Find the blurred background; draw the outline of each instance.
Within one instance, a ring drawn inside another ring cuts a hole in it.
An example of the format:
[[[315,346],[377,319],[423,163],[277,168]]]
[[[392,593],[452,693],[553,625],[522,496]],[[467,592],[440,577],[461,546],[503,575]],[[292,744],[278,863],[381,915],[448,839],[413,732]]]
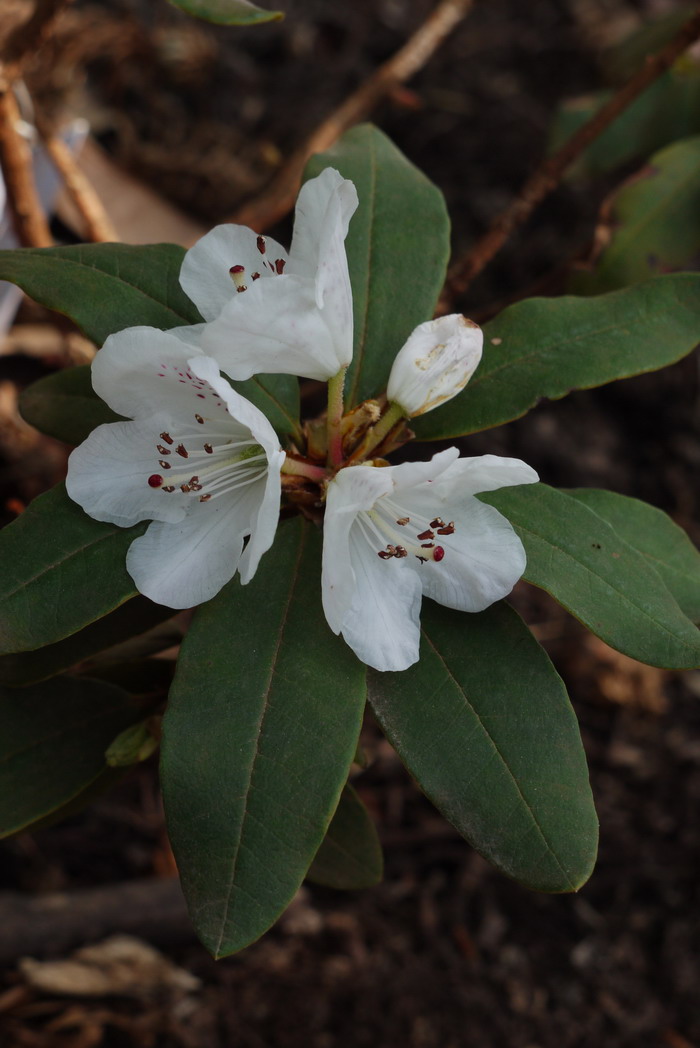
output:
[[[535,896],[488,867],[429,806],[370,721],[363,736],[370,764],[354,783],[378,824],[385,850],[386,880],[373,891],[344,895],[308,885],[273,932],[239,955],[215,964],[196,941],[185,916],[162,820],[155,759],[138,766],[110,793],[62,823],[0,844],[0,1044],[5,1048],[513,1048],[699,1048],[698,869],[700,854],[700,673],[671,673],[634,663],[589,635],[545,595],[520,583],[513,598],[567,681],[580,720],[601,824],[601,857],[592,879],[577,896]],[[88,138],[81,160],[123,241],[171,240],[185,244],[256,199],[306,137],[422,24],[435,5],[427,0],[355,0],[354,4],[281,0],[286,20],[248,29],[225,29],[192,20],[162,0],[75,0],[58,19],[39,53],[25,64],[25,120],[37,109],[55,130]],[[480,0],[419,72],[378,104],[371,117],[444,192],[452,218],[454,255],[459,258],[507,204],[589,96],[620,81],[619,44],[653,20],[681,17],[688,5],[662,0]],[[527,418],[461,442],[467,454],[512,454],[529,461],[551,485],[605,487],[651,501],[700,539],[697,361],[693,356],[662,372],[539,406]],[[589,256],[607,195],[665,141],[657,125],[643,154],[623,150],[615,168],[589,161],[563,182],[454,306],[481,321],[522,296],[562,293],[570,269]],[[18,390],[57,367],[89,361],[94,350],[68,323],[26,301],[0,342],[0,513],[6,523],[35,495],[62,478],[68,448],[30,430],[17,413]],[[52,232],[58,241],[77,242],[81,220],[64,192],[56,198]],[[67,962],[72,950],[124,932],[139,941],[99,952],[81,967]],[[1,0],[0,35],[32,8],[31,0]],[[685,133],[700,132],[700,96],[684,113]],[[270,230],[284,242],[291,226],[285,219]],[[61,962],[50,969],[22,958]]]

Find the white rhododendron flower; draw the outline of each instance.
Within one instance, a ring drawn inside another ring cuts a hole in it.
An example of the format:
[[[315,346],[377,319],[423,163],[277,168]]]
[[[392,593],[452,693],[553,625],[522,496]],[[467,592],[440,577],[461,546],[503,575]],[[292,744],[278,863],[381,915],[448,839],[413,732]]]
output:
[[[415,417],[433,409],[458,394],[465,386],[478,366],[482,354],[483,334],[478,325],[459,314],[453,314],[420,324],[412,333],[394,361],[388,383],[387,400],[400,406],[407,417]]]
[[[328,486],[323,548],[322,591],[324,611],[332,631],[341,634],[360,659],[378,670],[404,670],[419,659],[419,614],[423,594],[452,609],[477,613],[508,594],[525,569],[526,559],[522,543],[508,521],[498,511],[474,498],[477,493],[539,480],[535,471],[519,460],[490,456],[460,459],[458,449],[451,448],[435,455],[430,462],[409,462],[391,467],[356,466],[340,470]]]
[[[330,167],[302,187],[297,201],[293,237],[289,254],[276,242],[239,225],[218,225],[187,252],[180,273],[180,283],[207,321],[201,343],[203,350],[217,360],[223,370],[234,380],[244,380],[258,373],[287,373],[327,381],[348,365],[352,357],[353,335],[352,295],[344,242],[350,220],[358,204],[355,186]]]
[[[271,546],[278,521],[281,488],[280,471],[285,457],[272,426],[256,407],[235,392],[220,374],[216,362],[202,353],[196,344],[199,328],[183,328],[168,332],[146,327],[129,328],[109,337],[92,364],[93,386],[100,397],[116,412],[134,420],[101,425],[69,457],[67,492],[92,518],[127,527],[149,518],[154,523],[129,547],[126,566],[138,590],[156,602],[174,608],[186,608],[210,599],[239,570],[243,584],[251,579],[264,552]]]

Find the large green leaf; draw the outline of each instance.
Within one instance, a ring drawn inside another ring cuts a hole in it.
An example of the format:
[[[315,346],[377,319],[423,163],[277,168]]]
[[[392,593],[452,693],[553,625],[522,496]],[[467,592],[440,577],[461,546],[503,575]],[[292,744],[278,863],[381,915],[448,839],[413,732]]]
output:
[[[684,615],[657,572],[645,556],[626,542],[604,519],[578,499],[543,484],[535,484],[503,489],[479,495],[480,499],[496,507],[510,520],[523,542],[527,555],[526,580],[548,592],[594,633],[612,647],[635,659],[657,666],[676,669],[700,666],[700,632]]]
[[[700,135],[677,142],[651,157],[647,166],[622,185],[611,201],[605,203],[605,223],[611,227],[611,238],[591,271],[583,270],[573,271],[569,289],[578,294],[595,294],[630,285],[662,273],[697,267],[700,256]]]
[[[0,656],[0,684],[15,686],[41,681],[121,642],[145,632],[175,615],[174,610],[154,604],[144,597],[138,596],[73,635],[38,649]]]
[[[71,318],[93,342],[100,346],[110,334],[130,326],[144,325],[164,329],[201,322],[201,316],[179,286],[179,274],[185,250],[173,244],[138,246],[118,244],[91,244],[41,249],[23,249],[0,252],[0,278],[13,282],[39,303]]]
[[[642,501],[615,493],[597,489],[567,489],[565,494],[584,504],[605,520],[621,538],[642,554],[658,573],[685,615],[695,623],[700,623],[700,553],[683,529],[661,510]]]
[[[341,890],[348,890],[368,888],[380,882],[383,871],[383,859],[381,846],[374,823],[356,792],[350,785],[346,785],[326,835],[307,873],[307,879],[315,883]]]
[[[589,876],[596,856],[597,824],[578,727],[563,684],[547,656],[515,612],[502,602],[479,614],[462,614],[425,601],[422,612],[421,660],[404,673],[372,674],[369,699],[392,744],[430,799],[478,851],[507,874],[533,889],[551,892],[576,891]]]
[[[366,123],[345,134],[331,150],[311,158],[304,177],[311,178],[330,165],[355,183],[360,204],[351,222],[346,244],[354,302],[354,356],[347,375],[346,389],[349,406],[385,391],[392,362],[416,324],[431,319],[444,281],[449,251],[449,221],[442,193],[375,127]]]
[[[0,655],[36,649],[60,641],[107,614],[137,593],[125,567],[126,552],[131,542],[146,529],[145,523],[126,529],[93,520],[67,495],[62,484],[34,500],[19,518],[0,532],[0,558],[3,568],[0,584]]]
[[[271,925],[294,895],[327,831],[355,753],[365,698],[364,667],[326,625],[320,602],[319,567],[320,536],[312,526],[297,519],[282,527],[271,550],[265,555],[253,581],[244,588],[235,580],[198,610],[183,646],[164,724],[162,778],[168,826],[192,920],[204,944],[217,957],[232,953],[258,937]]]
[[[121,420],[121,416],[117,415],[97,396],[92,387],[90,366],[84,365],[66,369],[44,377],[25,389],[20,398],[20,411],[26,421],[42,432],[73,445],[81,443],[97,425]],[[299,386],[296,377],[285,375],[258,375],[244,382],[231,383],[235,389],[258,407],[280,434],[294,433],[298,427],[299,407]]]
[[[0,689],[0,836],[8,836],[48,818],[85,795],[102,777],[111,778],[105,759],[105,750],[125,728],[143,718],[148,708],[111,684],[85,679],[61,677],[26,689]]]
[[[543,398],[560,399],[573,389],[593,387],[633,375],[659,369],[687,355],[700,341],[700,274],[680,274],[657,277],[638,285],[592,298],[529,298],[506,309],[486,326],[483,360],[467,387],[449,403],[412,421],[418,439],[445,439],[496,426],[525,414]]]
[[[22,416],[28,423],[47,435],[74,445],[81,443],[97,425],[121,420],[122,416],[117,415],[97,396],[92,387],[90,365],[83,365],[64,369],[44,377],[27,387],[21,394],[19,405]]]
[[[263,23],[284,18],[283,12],[265,10],[246,0],[169,0],[172,4],[192,16],[214,23],[223,25],[244,26]]]

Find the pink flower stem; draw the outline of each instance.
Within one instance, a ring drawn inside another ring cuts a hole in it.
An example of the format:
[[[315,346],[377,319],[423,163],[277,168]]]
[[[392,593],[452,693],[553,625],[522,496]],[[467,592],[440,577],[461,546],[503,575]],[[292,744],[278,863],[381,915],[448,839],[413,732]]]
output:
[[[288,455],[280,471],[284,474],[302,476],[317,482],[327,479],[328,475],[327,470],[323,467],[314,465],[299,459],[293,458]]]

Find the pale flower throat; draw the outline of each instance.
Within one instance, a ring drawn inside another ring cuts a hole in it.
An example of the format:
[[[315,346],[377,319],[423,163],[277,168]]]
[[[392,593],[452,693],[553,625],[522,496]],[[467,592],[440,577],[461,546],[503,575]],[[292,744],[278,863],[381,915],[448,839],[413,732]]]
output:
[[[440,562],[445,556],[445,548],[435,542],[436,535],[448,536],[454,533],[455,527],[454,521],[447,524],[437,515],[430,519],[414,514],[410,516],[402,508],[385,496],[376,502],[372,509],[359,513],[357,519],[365,537],[374,548],[377,538],[382,545],[376,554],[383,560],[407,558],[410,553],[422,563],[429,561]]]

